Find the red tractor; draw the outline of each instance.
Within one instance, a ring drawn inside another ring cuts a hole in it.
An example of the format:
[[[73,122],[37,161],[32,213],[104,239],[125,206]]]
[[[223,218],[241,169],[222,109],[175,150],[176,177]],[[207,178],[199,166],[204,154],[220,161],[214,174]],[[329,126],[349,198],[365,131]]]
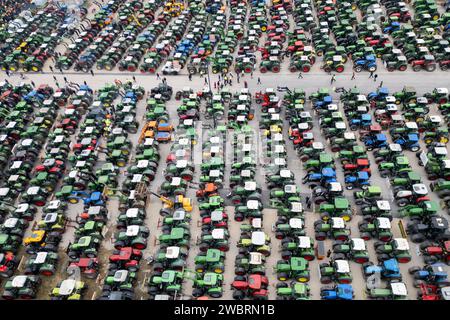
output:
[[[233,298],[237,300],[242,300],[246,297],[252,298],[256,300],[266,300],[268,297],[268,277],[257,274],[252,274],[248,276],[236,276],[235,279],[231,285],[234,290],[233,294]]]
[[[450,248],[450,240],[443,242],[435,242],[427,241],[423,242],[420,246],[420,251],[423,257],[426,264],[433,264],[437,262],[442,261],[448,264],[450,261],[450,254],[449,256]]]
[[[98,258],[79,258],[73,262],[69,265],[69,268],[79,268],[81,273],[85,275],[88,279],[93,279],[97,278],[99,271],[99,267]]]
[[[436,63],[435,59],[433,55],[424,55],[422,59],[420,59],[412,60],[411,63],[413,71],[417,72],[423,69],[424,69],[429,72],[435,71],[436,67]]]
[[[132,247],[123,247],[119,250],[114,250],[112,255],[109,258],[110,263],[109,270],[115,270],[126,269],[131,272],[135,272],[139,270],[139,262],[142,257],[142,250],[133,249]]]
[[[205,183],[203,187],[197,190],[196,193],[197,200],[201,201],[198,199],[200,198],[207,198],[218,194],[218,189],[215,183]]]
[[[9,252],[5,253],[0,253],[0,277],[4,278],[8,278],[12,276],[18,264],[17,258],[15,257],[13,253]]]

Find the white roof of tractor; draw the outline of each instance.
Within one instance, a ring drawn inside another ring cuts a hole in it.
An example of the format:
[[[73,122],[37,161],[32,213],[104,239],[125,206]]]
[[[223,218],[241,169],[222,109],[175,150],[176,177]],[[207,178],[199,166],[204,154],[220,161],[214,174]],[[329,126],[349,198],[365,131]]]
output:
[[[225,230],[223,228],[219,228],[217,229],[213,229],[211,233],[213,239],[218,240],[223,240],[225,237]]]
[[[256,182],[252,181],[246,181],[244,187],[245,190],[248,191],[255,191],[256,189]]]
[[[440,87],[442,88],[436,88],[436,92],[440,94],[448,94],[449,92],[447,88],[446,88]]]
[[[342,186],[340,182],[332,182],[328,185],[330,185],[330,191],[333,192],[341,192],[342,190]]]
[[[364,251],[366,250],[366,246],[365,241],[361,238],[352,238],[351,240],[353,245],[352,248],[355,251]]]
[[[17,288],[22,288],[24,285],[27,279],[27,276],[25,275],[21,275],[14,277],[14,279],[12,281],[12,287]]]
[[[298,247],[300,248],[304,248],[306,249],[311,247],[311,241],[310,237],[306,236],[300,236],[298,237],[299,241]]]
[[[126,217],[129,218],[135,218],[139,215],[138,214],[139,209],[137,208],[129,208],[126,212]]]
[[[126,279],[128,275],[128,271],[126,270],[119,270],[115,272],[114,277],[114,282],[124,282]]]
[[[323,150],[324,148],[324,146],[322,142],[313,142],[312,147],[313,149],[318,150]]]
[[[253,245],[258,245],[260,246],[265,244],[265,238],[266,240],[265,233],[261,231],[254,231],[256,232],[252,232],[252,235],[251,240]]]
[[[76,280],[72,279],[67,279],[63,281],[62,282],[59,289],[59,294],[65,296],[70,295],[73,291],[75,287],[76,283]]]
[[[292,174],[290,170],[288,169],[282,169],[284,170],[280,170],[280,176],[283,178],[290,178]]]
[[[338,217],[332,217],[332,227],[335,229],[341,229],[345,228],[345,223],[343,219],[344,218]]]
[[[434,115],[433,115],[429,117],[431,122],[436,123],[441,123],[442,120],[440,116]]]
[[[176,246],[170,246],[172,247],[167,247],[165,257],[168,259],[174,259],[178,258],[180,250],[180,247]]]
[[[132,226],[128,226],[126,230],[126,236],[131,237],[136,236],[139,232],[139,226],[137,225],[130,225]]]
[[[446,148],[444,147],[435,147],[434,150],[437,155],[442,155],[444,156],[448,154],[448,152]]]
[[[350,269],[349,264],[347,260],[335,260],[336,272],[339,273],[349,273],[350,271]]]
[[[250,252],[250,255],[249,264],[254,265],[258,265],[262,264],[263,259],[263,255],[261,253],[257,252]]]
[[[259,202],[256,200],[248,200],[246,204],[248,209],[253,210],[254,210],[258,209],[259,205]]]
[[[291,228],[296,229],[302,229],[303,227],[303,223],[302,219],[298,218],[292,218],[289,220],[289,224]]]
[[[423,184],[414,184],[412,187],[414,192],[419,195],[424,195],[428,194],[428,192],[427,187]]]
[[[389,149],[394,152],[401,152],[402,150],[402,148],[400,144],[392,143],[390,144],[389,145]]]
[[[48,252],[38,252],[35,259],[34,260],[34,264],[41,264],[45,262],[48,254]]]
[[[223,219],[223,215],[222,211],[218,210],[216,210],[211,213],[211,220],[214,221],[221,221]]]
[[[260,218],[256,218],[252,219],[252,227],[258,229],[258,228],[262,228],[262,219]]]
[[[291,211],[294,213],[299,213],[303,212],[303,210],[302,203],[300,202],[292,202],[291,205]]]
[[[408,239],[400,238],[395,238],[394,240],[396,248],[399,250],[409,250],[409,244],[407,240]]]
[[[284,192],[288,194],[291,194],[296,193],[296,185],[285,185],[284,188]]]
[[[4,223],[4,227],[9,228],[11,229],[15,227],[18,221],[18,218],[8,218]]]
[[[407,290],[406,285],[402,282],[393,282],[389,285],[391,285],[391,289],[393,294],[397,296],[407,296]]]
[[[378,200],[376,203],[379,210],[389,211],[390,209],[390,205],[388,201],[384,200]]]
[[[378,217],[377,219],[379,228],[384,229],[391,229],[391,224],[389,219],[384,217]]]

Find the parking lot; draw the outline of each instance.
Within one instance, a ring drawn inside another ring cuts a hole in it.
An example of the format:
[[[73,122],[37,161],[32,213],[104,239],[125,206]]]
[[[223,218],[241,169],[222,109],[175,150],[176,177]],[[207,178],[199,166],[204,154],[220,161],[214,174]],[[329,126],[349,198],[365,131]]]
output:
[[[256,100],[257,93],[263,95],[270,87],[281,101],[287,90],[301,89],[305,91],[306,100],[303,109],[312,115],[312,127],[309,131],[313,133],[315,142],[322,142],[325,147],[324,152],[333,156],[337,182],[346,185],[343,166],[337,153],[331,151],[330,140],[326,138],[313,102],[308,97],[322,88],[328,88],[334,104],[343,115],[345,102],[341,100],[338,88],[356,88],[365,96],[383,86],[392,94],[400,91],[406,86],[415,87],[418,97],[437,88],[450,88],[450,76],[438,68],[433,72],[411,70],[388,72],[381,59],[377,59],[376,80],[366,71],[353,74],[351,58],[346,61],[344,72],[322,71],[320,57],[308,72],[289,72],[289,58],[280,61],[280,72],[261,73],[258,67],[262,59],[258,53],[254,72],[240,74],[239,79],[235,72],[226,75],[232,79],[232,85],[225,84],[224,88],[234,94],[246,88],[252,97],[250,106],[255,116],[247,122],[253,133],[252,150],[256,159],[255,180],[262,191],[262,230],[269,238],[270,254],[264,262],[268,284],[266,297],[271,300],[280,298],[277,274],[275,267],[282,258],[281,241],[275,237],[279,212],[270,206],[270,191],[267,181],[271,174],[265,167],[273,160],[266,154],[264,130],[260,126],[267,111]],[[150,91],[162,83],[156,74],[122,71],[116,66],[109,71],[92,68],[94,73],[75,71],[72,67],[62,72],[54,69],[54,64],[49,58],[40,72],[2,74],[0,78],[16,86],[22,82],[35,84],[36,88],[45,83],[52,87],[87,83],[95,97],[106,84],[125,84],[129,81],[143,89],[145,96],[136,103],[134,118],[138,125],[136,132],[128,132],[127,139],[132,143],[126,165],[119,168],[116,178],[117,186],[106,199],[107,219],[97,253],[100,274],[94,279],[79,276],[87,287],[80,299],[99,299],[103,295],[106,278],[115,274],[108,274],[109,258],[113,253],[118,234],[117,223],[121,212],[119,208],[122,189],[130,167],[135,164],[142,133],[148,121],[147,99],[155,97]],[[171,141],[158,143],[159,162],[153,179],[146,188],[145,218],[142,225],[148,228],[149,234],[132,288],[133,299],[155,299],[155,294],[149,295],[149,281],[158,274],[153,268],[156,261],[146,262],[156,257],[161,245],[160,237],[165,227],[164,218],[159,212],[165,203],[149,192],[159,194],[166,177],[168,164],[166,159],[180,139],[179,132],[182,122],[177,108],[184,102],[175,99],[175,92],[191,89],[193,93],[207,92],[210,80],[213,93],[221,94],[216,84],[223,81],[218,74],[210,72],[205,76],[194,75],[189,79],[187,68],[183,68],[178,75],[165,75],[158,69],[161,76],[173,90],[172,98],[164,103],[169,122],[174,128]],[[200,208],[197,193],[203,175],[202,164],[206,163],[203,142],[216,125],[229,124],[228,115],[233,108],[228,102],[224,104],[224,119],[217,122],[208,117],[207,99],[199,99],[199,118],[194,122],[195,142],[192,146],[193,177],[187,184],[185,197],[192,200],[191,218],[188,224],[189,236],[181,289],[174,292],[159,292],[160,296],[168,295],[176,299],[194,299],[199,297],[194,292],[203,273],[196,272],[196,258],[199,254],[204,214]],[[225,253],[221,299],[233,299],[236,289],[231,285],[235,279],[235,259],[238,254],[242,225],[253,220],[234,221],[235,207],[227,196],[231,191],[230,178],[234,161],[233,155],[242,145],[233,146],[231,136],[240,130],[227,127],[223,144],[223,181],[219,193],[224,200],[223,211],[228,215],[229,249]],[[319,205],[306,206],[306,198],[313,198],[311,190],[303,178],[308,175],[289,135],[290,120],[287,115],[286,105],[279,103],[278,107],[282,121],[277,125],[281,131],[286,152],[286,168],[294,175],[303,206],[305,236],[315,239],[315,221],[320,220]],[[70,260],[67,248],[74,243],[78,217],[84,210],[82,201],[76,204],[69,203],[65,212],[66,222],[57,251],[58,257],[56,273],[50,277],[40,276],[41,280],[35,299],[50,299],[50,292],[62,281],[75,275],[66,273]],[[389,202],[392,214],[391,229],[393,238],[405,238],[400,226],[406,227],[410,218],[400,216],[389,178],[382,178],[373,151],[366,151],[371,168],[370,185],[381,187],[381,198]],[[400,272],[407,289],[406,299],[414,300],[418,299],[418,289],[408,271],[409,267],[425,265],[419,246],[407,236],[411,261],[399,264]],[[310,289],[310,299],[321,299],[321,288],[325,286],[320,280],[320,264],[331,261],[333,240],[328,237],[324,242],[324,258],[309,261],[310,278],[308,282]],[[369,299],[362,264],[349,259],[354,299],[359,300]],[[355,203],[354,192],[362,189],[344,189],[343,195],[349,202],[353,217],[346,225],[350,231],[350,238],[360,238],[359,224],[363,219],[360,206]],[[423,184],[428,187],[432,181],[414,152],[405,149],[401,152],[408,158],[411,170],[419,175]],[[30,256],[21,246],[16,254],[19,262],[13,276],[23,275]],[[429,200],[439,204],[438,214],[448,219],[448,209],[435,192],[428,190]],[[92,173],[110,161],[108,152],[98,152]],[[443,119],[442,126],[447,127],[448,122],[435,102],[426,104],[430,108],[428,116],[439,116]],[[24,238],[30,236],[43,215],[41,206],[24,234]],[[379,263],[375,250],[374,240],[365,241],[370,262]],[[71,155],[82,131],[79,125],[70,137]],[[108,135],[101,135],[95,150],[107,149]],[[48,139],[41,147],[35,166],[44,161]],[[57,191],[61,191],[64,184],[60,178],[46,202],[53,200]],[[64,116],[65,108],[59,108],[58,115],[49,130],[53,131]],[[64,39],[55,49],[63,55],[70,40]],[[87,17],[91,18],[98,9],[95,4],[89,4]],[[360,128],[355,132],[357,145],[364,146]],[[419,135],[420,150],[428,150],[423,137]],[[389,144],[394,142],[389,130],[383,129]],[[290,31],[295,27],[294,16],[289,13]],[[268,35],[264,33],[259,40],[260,46],[266,42]],[[386,288],[390,282],[383,278],[379,287]],[[81,125],[88,119],[84,114],[76,122]],[[117,95],[111,105],[117,105],[123,97]],[[350,128],[350,117],[343,116],[346,127]],[[0,295],[4,293],[4,286],[8,279],[1,281]],[[355,10],[358,21],[362,20],[361,9]],[[438,2],[438,12],[445,13],[444,6]],[[65,174],[75,167],[69,162]],[[375,117],[374,108],[370,107],[368,113]],[[124,94],[127,90],[122,86],[119,93]],[[230,13],[228,6],[224,12],[227,17]],[[105,125],[100,121],[96,124],[101,128]],[[412,4],[406,4],[413,14]],[[123,124],[113,123],[113,128]],[[330,249],[330,257],[325,256]],[[175,199],[173,194],[167,198]],[[448,272],[448,265],[443,268]]]

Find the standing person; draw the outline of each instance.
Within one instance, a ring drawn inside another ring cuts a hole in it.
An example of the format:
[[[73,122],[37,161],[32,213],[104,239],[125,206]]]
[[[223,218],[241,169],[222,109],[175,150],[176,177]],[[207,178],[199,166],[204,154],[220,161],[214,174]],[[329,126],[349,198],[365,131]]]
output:
[[[35,83],[33,82],[35,81],[31,81],[32,86],[35,87],[36,87]]]
[[[159,73],[156,73],[157,80],[160,80],[160,76]]]
[[[167,84],[167,80],[165,76],[162,81],[163,81],[164,84]]]
[[[7,68],[5,71],[5,72],[8,77],[10,77],[10,72]]]
[[[331,249],[330,248],[327,252],[327,258],[329,258],[330,257],[332,252],[331,253]]]
[[[205,85],[208,84],[208,81],[206,77],[205,77],[204,81]]]
[[[63,77],[65,83],[69,82],[68,81],[66,77]]]
[[[253,79],[253,69],[250,74],[251,75],[251,79]]]
[[[374,74],[374,72],[372,71],[370,71],[369,79],[372,78],[373,78]]]
[[[232,81],[233,80],[229,79],[229,85],[232,86]]]
[[[133,82],[135,82],[136,84],[136,79],[134,75],[133,74],[132,80],[133,78]]]
[[[56,76],[53,76],[54,81],[57,82],[57,80]]]
[[[54,72],[54,70],[52,66],[50,64],[49,68],[52,73]]]
[[[217,87],[217,85],[215,81],[213,84],[214,89],[218,88]]]
[[[331,80],[330,84],[334,84],[332,83],[336,81],[335,76],[336,78],[336,76],[334,73],[331,78]]]
[[[59,70],[61,74],[63,74],[63,70],[62,67],[59,67]]]
[[[25,77],[23,73],[20,73],[20,77],[23,81],[25,78]]]
[[[189,81],[192,81],[192,75],[190,72],[188,76]]]
[[[378,76],[376,73],[373,78],[374,78],[374,82],[376,82],[378,77]]]
[[[87,86],[87,82],[85,81],[84,80],[84,85]]]
[[[258,77],[257,80],[257,84],[262,84],[260,77]]]
[[[238,72],[237,77],[237,83],[240,83],[240,76]]]
[[[218,78],[219,82],[221,79],[221,75],[219,73]]]
[[[247,81],[244,81],[244,87],[247,88],[248,88],[248,84]]]
[[[298,79],[302,78],[303,80],[302,72],[299,72]]]
[[[355,72],[353,71],[351,79],[352,80],[356,79],[355,78]]]
[[[91,68],[90,72],[93,77],[94,75],[93,68],[92,70]]]
[[[383,85],[383,81],[380,81],[379,87],[380,89]]]

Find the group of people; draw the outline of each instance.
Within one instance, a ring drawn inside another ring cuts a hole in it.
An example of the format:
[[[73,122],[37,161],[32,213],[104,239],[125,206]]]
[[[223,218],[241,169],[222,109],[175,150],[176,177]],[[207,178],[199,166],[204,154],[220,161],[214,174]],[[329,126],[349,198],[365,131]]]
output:
[[[7,23],[12,20],[25,8],[29,5],[31,1],[29,0],[0,0],[0,25]]]

